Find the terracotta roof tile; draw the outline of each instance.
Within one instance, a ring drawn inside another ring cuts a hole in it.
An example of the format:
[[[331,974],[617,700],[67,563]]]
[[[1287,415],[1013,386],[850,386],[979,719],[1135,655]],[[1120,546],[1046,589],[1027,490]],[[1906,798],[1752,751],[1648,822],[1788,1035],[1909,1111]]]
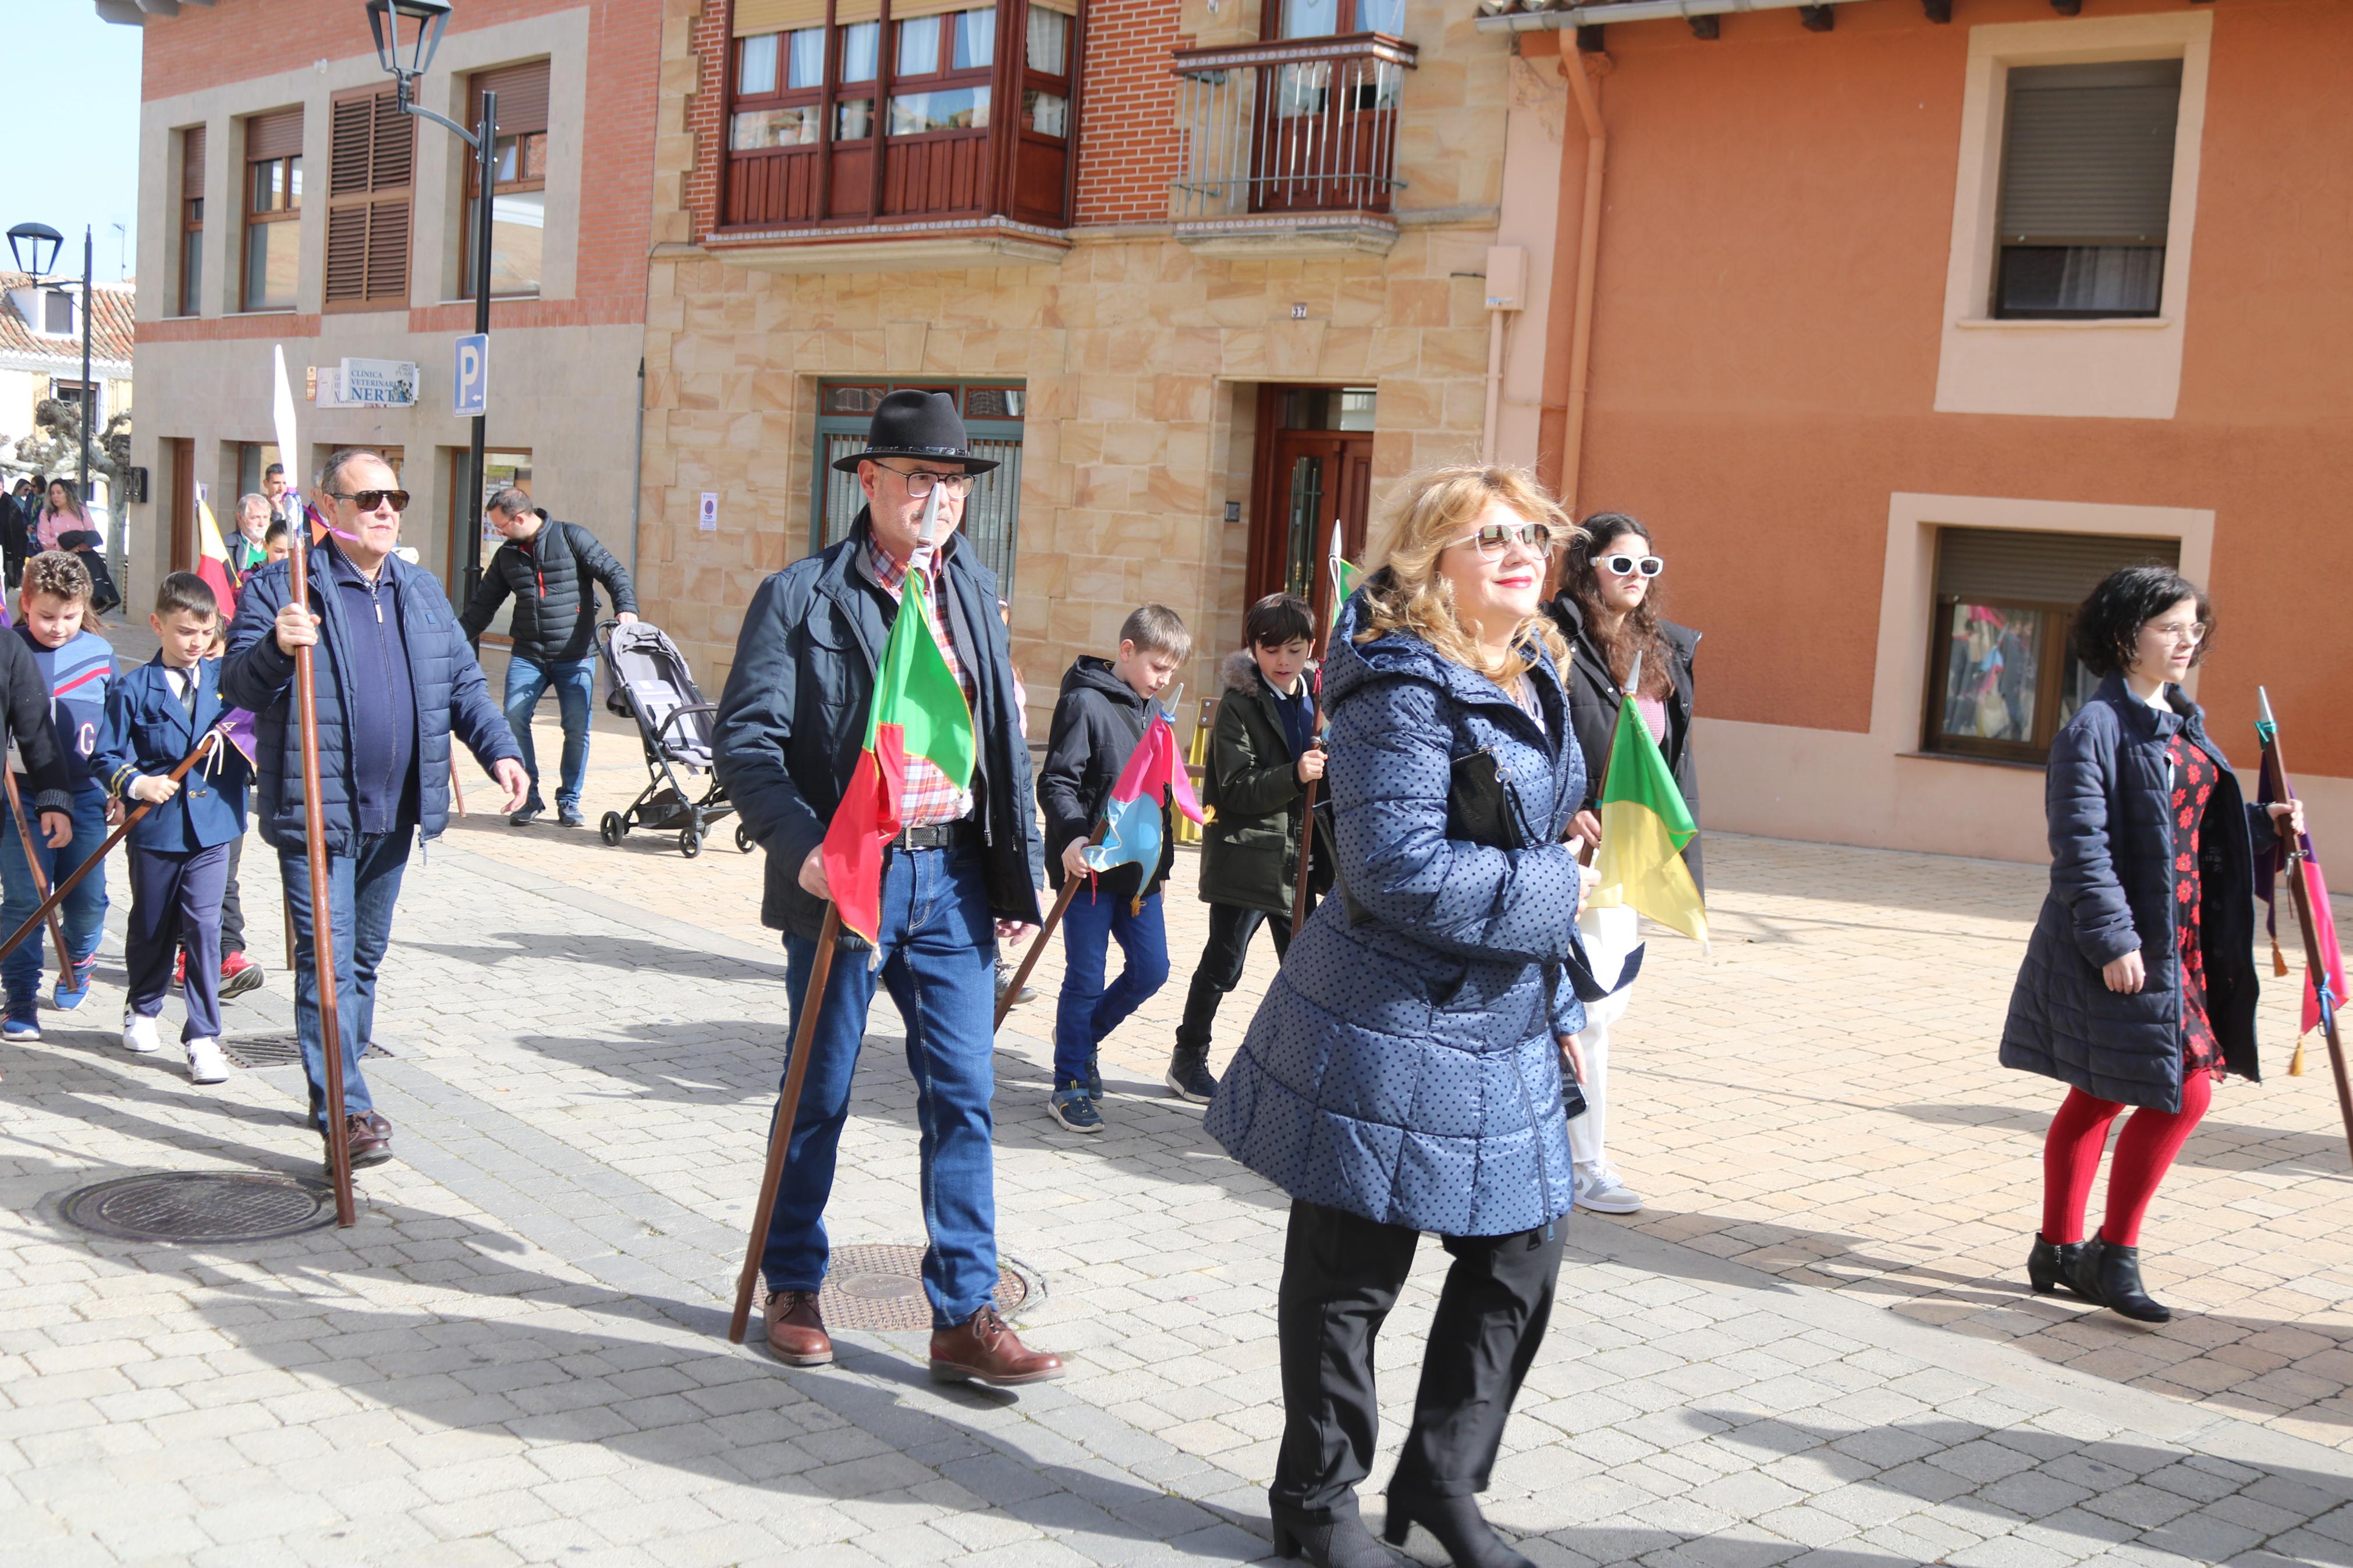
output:
[[[33,283],[28,274],[0,269],[0,354],[48,358],[79,358],[80,337],[60,338],[37,332],[18,313],[13,293]],[[93,289],[98,303],[92,333],[92,360],[128,364],[135,338],[135,292],[132,287],[100,284]]]

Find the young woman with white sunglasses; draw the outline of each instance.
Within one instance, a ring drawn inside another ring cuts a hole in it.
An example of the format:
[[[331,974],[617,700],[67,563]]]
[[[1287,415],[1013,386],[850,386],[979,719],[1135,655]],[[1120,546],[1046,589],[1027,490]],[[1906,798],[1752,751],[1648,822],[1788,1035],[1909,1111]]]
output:
[[[1693,658],[1700,634],[1660,617],[1658,590],[1664,565],[1644,524],[1621,513],[1599,513],[1584,521],[1585,538],[1571,546],[1550,614],[1572,648],[1567,682],[1572,722],[1586,761],[1588,799],[1575,820],[1575,832],[1597,847],[1600,834],[1599,805],[1625,688],[1638,654],[1641,657],[1636,707],[1657,741],[1696,822],[1699,813],[1693,738]],[[1568,1121],[1577,1206],[1606,1214],[1635,1214],[1643,1203],[1608,1161],[1605,1144],[1610,1034],[1630,1001],[1630,985],[1586,1006],[1587,1026],[1562,1043],[1584,1094],[1586,1111]],[[1586,909],[1579,924],[1595,977],[1609,986],[1640,945],[1637,914],[1630,909]],[[1696,884],[1701,877],[1700,838],[1694,835],[1683,855]]]

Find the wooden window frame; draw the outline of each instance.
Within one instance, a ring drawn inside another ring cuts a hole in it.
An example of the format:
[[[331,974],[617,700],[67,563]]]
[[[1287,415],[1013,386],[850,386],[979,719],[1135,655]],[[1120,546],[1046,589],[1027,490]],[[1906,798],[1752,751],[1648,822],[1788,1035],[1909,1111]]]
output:
[[[300,196],[295,188],[297,168],[302,161],[301,153],[247,159],[244,169],[244,182],[239,199],[243,219],[238,272],[240,312],[292,312],[299,307],[297,298],[281,304],[257,304],[250,296],[252,246],[256,229],[288,224],[295,225],[299,268]],[[255,205],[260,169],[277,164],[275,184],[282,205],[259,209]]]
[[[1993,320],[2043,321],[2150,320],[2162,318],[2166,302],[2163,276],[2170,230],[2151,240],[2145,234],[2042,233],[2014,240],[2007,237],[2001,221],[2010,176],[2013,140],[2019,130],[2018,99],[2021,90],[2017,72],[2054,68],[2024,61],[2004,80],[2002,147],[1993,173],[1997,211],[1988,314]],[[2010,304],[2008,259],[2013,251],[2052,250],[2063,252],[2097,249],[2150,251],[2158,289],[2153,300],[2146,309],[2088,307],[2038,307]],[[2097,62],[2088,68],[2171,66],[2178,72],[2182,62],[2173,56],[2151,58]],[[2174,92],[2174,134],[2178,134],[2183,83],[2178,76],[2171,85]],[[2167,153],[2169,169],[2172,151],[2168,144]],[[2079,86],[2074,90],[2097,90]]]
[[[179,202],[179,241],[174,284],[178,316],[198,316],[201,312],[202,264],[202,237],[204,227],[204,181],[207,142],[206,127],[198,126],[181,130],[182,177]],[[192,255],[196,265],[190,266]]]
[[[322,309],[328,313],[406,310],[412,297],[416,142],[416,120],[397,108],[395,89],[370,87],[339,93],[331,98],[330,156],[326,178],[326,250]],[[340,293],[339,267],[358,266],[359,291]],[[354,106],[365,104],[366,147],[353,148],[345,138],[362,123]],[[355,264],[348,247],[359,247]]]
[[[509,194],[543,193],[546,189],[545,164],[549,130],[544,111],[530,117],[536,124],[519,119],[511,130],[502,125],[494,131],[494,146],[501,150],[512,143],[516,174],[512,178],[500,173],[493,184],[493,198]],[[476,252],[472,232],[480,195],[480,164],[475,159],[468,158],[464,184],[464,196],[459,221],[461,266],[460,272],[464,298],[472,299],[476,291],[472,272]],[[505,75],[514,68],[473,73],[468,87],[471,123],[480,121],[480,97],[489,78]],[[543,274],[528,289],[493,290],[493,299],[528,299],[540,297],[544,285],[544,252],[543,248]],[[531,152],[537,149],[541,172],[535,175],[522,173],[531,166]],[[547,61],[535,62],[543,73],[550,68]]]
[[[1939,594],[1933,600],[1926,689],[1922,709],[1922,752],[2041,766],[2047,763],[2050,747],[2065,717],[2061,711],[2074,660],[2071,637],[2076,605]],[[1961,605],[1985,605],[2007,614],[2035,616],[2037,626],[2038,667],[2034,706],[2028,740],[2021,742],[1947,734],[1941,726],[1948,689],[1954,611]]]
[[[1377,32],[1358,25],[1359,11],[1367,0],[1336,0],[1335,30],[1327,35],[1303,35],[1302,37],[1377,37],[1402,39],[1400,34]],[[1261,42],[1295,41],[1286,39],[1282,28],[1286,0],[1264,0],[1261,9]]]

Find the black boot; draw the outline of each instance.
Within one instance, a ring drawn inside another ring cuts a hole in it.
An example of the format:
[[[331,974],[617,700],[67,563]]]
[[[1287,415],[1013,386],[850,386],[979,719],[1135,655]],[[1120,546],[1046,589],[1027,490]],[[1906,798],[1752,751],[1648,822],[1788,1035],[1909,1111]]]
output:
[[[2133,1321],[2148,1323],[2167,1323],[2173,1316],[2168,1309],[2147,1295],[2142,1284],[2137,1247],[2118,1246],[2099,1236],[2084,1245],[2071,1277],[2075,1292]]]
[[[1207,1105],[1214,1096],[1218,1081],[1207,1066],[1206,1048],[1191,1047],[1180,1043],[1174,1049],[1164,1080],[1171,1091],[1189,1102]]]
[[[2029,1257],[2027,1267],[2033,1293],[2049,1296],[2062,1289],[2079,1296],[2083,1294],[2073,1275],[2087,1245],[2084,1242],[2053,1244],[2038,1233]]]
[[[1273,1549],[1279,1557],[1288,1559],[1303,1555],[1314,1568],[1399,1568],[1398,1559],[1385,1550],[1364,1526],[1352,1506],[1314,1521],[1301,1510],[1271,1502]]]
[[[1484,1519],[1473,1496],[1437,1497],[1400,1491],[1393,1487],[1387,1496],[1387,1516],[1384,1535],[1392,1545],[1403,1545],[1414,1523],[1419,1523],[1437,1539],[1456,1568],[1535,1568],[1533,1562],[1503,1543]]]

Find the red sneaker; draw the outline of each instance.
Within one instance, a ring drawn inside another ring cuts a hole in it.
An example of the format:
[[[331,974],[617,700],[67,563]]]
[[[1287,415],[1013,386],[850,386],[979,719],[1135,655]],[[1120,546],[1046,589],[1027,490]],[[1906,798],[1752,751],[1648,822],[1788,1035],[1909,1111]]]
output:
[[[241,952],[227,953],[223,959],[220,973],[219,997],[227,999],[247,994],[262,986],[266,978],[263,967]]]

